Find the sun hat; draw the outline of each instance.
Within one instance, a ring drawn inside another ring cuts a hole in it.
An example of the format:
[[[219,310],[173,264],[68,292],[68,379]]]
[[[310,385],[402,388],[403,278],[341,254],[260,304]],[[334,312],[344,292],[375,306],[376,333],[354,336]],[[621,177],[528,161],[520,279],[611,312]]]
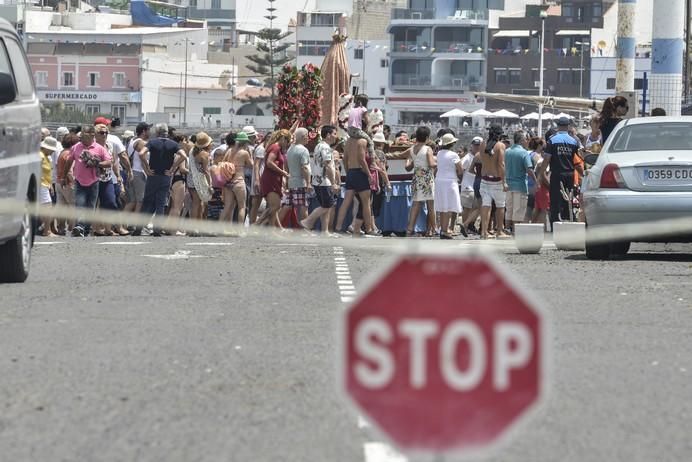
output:
[[[258,134],[253,126],[245,126],[242,130],[242,132],[246,133],[248,137],[256,136]]]
[[[376,143],[387,143],[387,139],[385,137],[383,133],[378,131],[379,132],[375,133],[372,139],[373,142]]]
[[[459,141],[458,140],[453,134],[449,133],[447,133],[440,138],[439,143],[440,146],[446,146],[454,144]]]
[[[247,133],[245,131],[241,131],[236,134],[235,139],[236,142],[249,142],[249,138]]]
[[[477,145],[478,145],[482,144],[483,140],[483,138],[479,136],[477,136],[472,139],[472,144]]]
[[[67,127],[61,126],[63,127],[59,127],[56,131],[56,138],[58,139],[62,139],[65,135],[69,134],[69,130]]]
[[[58,146],[58,141],[54,138],[49,136],[44,139],[41,143],[40,147],[48,150],[53,151],[57,150]]]
[[[113,122],[111,120],[101,116],[99,117],[97,117],[94,121],[94,125],[98,125],[100,124],[108,126]]]
[[[198,149],[202,149],[206,148],[212,144],[212,140],[210,136],[206,133],[205,132],[201,132],[196,135],[196,140],[195,145]]]
[[[134,132],[131,130],[125,130],[123,134],[123,138],[130,138],[134,137]]]

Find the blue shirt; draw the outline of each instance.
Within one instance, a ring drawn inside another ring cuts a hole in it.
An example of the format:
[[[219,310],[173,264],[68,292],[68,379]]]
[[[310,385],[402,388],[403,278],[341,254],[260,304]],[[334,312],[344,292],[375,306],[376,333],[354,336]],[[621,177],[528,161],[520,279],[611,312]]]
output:
[[[549,139],[545,149],[545,153],[550,155],[551,178],[558,178],[561,176],[573,175],[575,170],[574,163],[574,156],[579,150],[579,142],[566,132],[558,132]]]
[[[533,166],[529,152],[520,145],[516,144],[508,149],[505,153],[505,180],[511,192],[519,192],[524,194],[528,194],[528,179],[527,170]]]

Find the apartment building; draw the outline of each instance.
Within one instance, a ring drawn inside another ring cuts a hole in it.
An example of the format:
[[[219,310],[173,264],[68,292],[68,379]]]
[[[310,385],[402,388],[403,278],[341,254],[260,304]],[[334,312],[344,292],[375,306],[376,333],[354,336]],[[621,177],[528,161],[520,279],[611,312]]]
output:
[[[393,124],[413,124],[423,121],[439,120],[439,115],[453,108],[460,108],[468,112],[484,107],[484,101],[476,97],[474,92],[485,90],[486,84],[489,10],[504,8],[504,0],[408,0],[406,7],[392,9],[388,31],[391,37],[390,48],[389,88],[387,95],[387,122]]]

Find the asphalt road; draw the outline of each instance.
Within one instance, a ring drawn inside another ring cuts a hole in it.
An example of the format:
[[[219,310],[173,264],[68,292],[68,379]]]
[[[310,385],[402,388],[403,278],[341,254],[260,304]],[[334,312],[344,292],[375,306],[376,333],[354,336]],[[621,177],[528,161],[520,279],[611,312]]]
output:
[[[42,238],[35,248],[32,272],[28,283],[0,287],[0,461],[402,461],[357,416],[336,391],[335,319],[353,293],[336,285],[335,250],[344,240],[326,239],[314,244],[253,238],[147,238]],[[552,313],[553,343],[551,388],[545,408],[510,442],[484,461],[686,461],[692,449],[689,427],[692,410],[692,254],[690,245],[634,245],[632,255],[623,260],[605,263],[587,261],[579,254],[546,249],[538,256],[521,256],[505,245],[499,256],[526,286],[544,300]],[[390,258],[391,240],[379,239],[373,248],[356,249],[344,245],[343,253],[357,292],[367,274]]]

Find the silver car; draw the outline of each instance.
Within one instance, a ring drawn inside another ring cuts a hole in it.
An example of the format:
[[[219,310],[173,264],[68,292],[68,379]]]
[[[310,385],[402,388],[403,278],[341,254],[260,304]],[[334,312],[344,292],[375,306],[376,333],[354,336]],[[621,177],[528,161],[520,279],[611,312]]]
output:
[[[0,199],[7,200],[12,199],[24,205],[12,213],[0,215],[0,282],[24,282],[29,275],[30,258],[33,241],[33,229],[31,215],[35,210],[40,179],[40,161],[39,148],[41,119],[38,99],[35,94],[32,75],[24,51],[12,26],[7,21],[0,19]]]
[[[621,122],[609,137],[593,168],[589,170],[584,180],[583,197],[587,226],[590,230],[601,226],[646,223],[692,216],[692,117],[656,117],[633,119]],[[629,250],[630,242],[622,240],[610,243],[590,242],[587,233],[586,254],[589,259],[607,259],[612,255],[625,255]],[[692,228],[688,234],[670,237],[671,241],[688,240],[692,235]],[[642,237],[641,241],[660,241],[661,237]]]

